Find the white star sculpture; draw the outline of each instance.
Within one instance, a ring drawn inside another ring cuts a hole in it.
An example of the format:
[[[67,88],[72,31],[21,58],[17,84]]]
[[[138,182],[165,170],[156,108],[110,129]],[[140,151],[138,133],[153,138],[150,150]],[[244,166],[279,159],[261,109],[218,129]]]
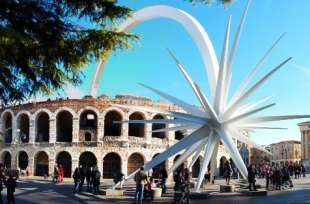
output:
[[[241,174],[245,179],[248,175],[247,169],[237,148],[232,138],[266,151],[256,144],[247,137],[241,134],[241,130],[268,129],[285,129],[285,128],[262,126],[258,124],[267,122],[303,118],[309,118],[310,115],[263,116],[255,117],[253,115],[275,105],[275,103],[259,106],[271,97],[267,97],[252,103],[245,104],[246,100],[265,82],[290,60],[291,58],[286,59],[246,90],[249,83],[252,79],[260,66],[276,45],[283,37],[285,33],[281,35],[259,60],[245,80],[241,84],[239,88],[228,102],[228,95],[230,87],[231,75],[231,68],[241,32],[249,5],[248,3],[240,22],[239,27],[234,40],[230,54],[228,57],[229,38],[230,34],[231,16],[228,20],[220,64],[217,76],[208,76],[211,90],[212,101],[208,100],[198,85],[191,78],[184,67],[170,51],[171,55],[192,89],[200,103],[201,107],[194,106],[183,101],[168,94],[146,85],[140,84],[144,87],[159,95],[172,103],[177,105],[185,111],[183,112],[173,112],[138,106],[115,105],[120,107],[159,113],[166,115],[168,119],[137,120],[121,121],[117,123],[144,123],[174,125],[167,128],[151,131],[154,132],[161,132],[183,130],[189,130],[190,134],[144,165],[146,171],[151,169],[174,155],[181,152],[182,154],[168,171],[170,173],[177,169],[187,159],[192,158],[189,167],[190,169],[202,152],[203,154],[203,159],[195,189],[198,193],[209,163],[211,163],[211,174],[214,174],[219,145],[221,141],[230,155]],[[131,179],[137,171],[127,177]],[[215,74],[215,68],[211,68]]]

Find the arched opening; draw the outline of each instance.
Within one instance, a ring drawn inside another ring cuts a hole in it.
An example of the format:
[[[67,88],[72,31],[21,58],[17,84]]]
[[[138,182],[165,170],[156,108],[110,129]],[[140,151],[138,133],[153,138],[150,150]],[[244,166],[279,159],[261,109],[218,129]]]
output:
[[[3,130],[2,130],[4,137],[4,142],[7,143],[11,143],[12,141],[12,114],[8,112],[4,114],[3,119]]]
[[[155,130],[162,129],[166,128],[166,124],[157,123],[153,123],[152,126],[152,131]],[[166,137],[166,133],[164,132],[153,132],[152,135],[153,138],[157,138],[164,139]],[[160,120],[165,118],[161,115],[158,114],[154,116],[153,119],[158,119]]]
[[[195,162],[192,167],[192,176],[193,178],[197,178],[199,176],[200,168],[201,159],[199,157]]]
[[[22,114],[18,117],[17,124],[18,124],[17,131],[17,136],[20,141],[20,142],[24,143],[28,143],[29,141],[29,116],[26,114]]]
[[[131,123],[129,123],[129,136],[142,137],[144,137],[145,125],[143,124],[135,123],[137,124]],[[132,113],[129,117],[129,120],[143,120],[144,118],[142,114],[138,112],[134,112],[136,113]]]
[[[36,142],[48,142],[49,140],[49,115],[45,112],[41,112],[38,116],[36,120]]]
[[[178,131],[175,132],[175,140],[180,140],[184,138],[184,134],[183,131],[178,130]]]
[[[103,178],[113,178],[120,173],[121,173],[121,159],[119,155],[115,153],[108,153],[103,159],[103,173],[102,171]]]
[[[175,170],[178,171],[184,169],[187,167],[187,161],[185,161]],[[173,161],[174,163],[178,160],[181,155],[176,155]]]
[[[56,160],[59,165],[63,165],[62,166],[64,170],[64,177],[69,178],[71,177],[72,165],[72,160],[71,156],[68,152],[64,151],[60,152],[57,156]]]
[[[49,175],[49,160],[48,156],[45,152],[41,151],[40,153],[39,151],[35,157],[35,176],[40,176]]]
[[[3,164],[5,168],[10,169],[11,167],[11,154],[10,153],[6,151],[6,153],[5,151],[2,155],[2,158]]]
[[[57,116],[57,142],[72,142],[72,131],[73,121],[73,117],[71,113],[67,111],[61,111]]]
[[[153,166],[152,172],[153,170],[152,175],[152,177],[157,179],[160,178],[160,177],[162,170],[166,168],[166,161],[163,161],[163,162],[154,167]],[[154,155],[153,158],[153,159],[160,154],[161,153],[158,153]]]
[[[97,137],[97,121],[98,123],[97,115],[94,111],[90,110],[85,110],[80,116],[80,136],[84,136],[84,141],[95,141],[97,140],[96,135]]]
[[[120,136],[121,134],[121,124],[115,123],[113,122],[116,121],[121,121],[122,119],[122,118],[121,114],[116,111],[110,111],[106,114],[105,118],[104,129],[105,136]]]
[[[18,166],[20,169],[21,170],[26,170],[28,166],[29,160],[28,154],[24,151],[20,151],[22,152],[19,152],[18,159]]]
[[[88,142],[91,141],[92,141],[92,137],[91,133],[87,132],[85,134],[84,141]]]
[[[137,153],[133,153],[128,159],[127,174],[129,175],[131,174],[138,169],[144,165],[144,160],[143,156]]]
[[[82,167],[87,169],[88,168],[97,166],[97,159],[95,155],[91,152],[84,152],[80,155],[79,162],[79,166],[83,166]]]

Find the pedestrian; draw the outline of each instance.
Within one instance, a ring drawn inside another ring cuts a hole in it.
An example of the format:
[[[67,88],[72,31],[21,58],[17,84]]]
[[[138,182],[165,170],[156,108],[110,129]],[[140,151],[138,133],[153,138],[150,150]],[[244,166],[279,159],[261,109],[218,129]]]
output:
[[[85,166],[80,166],[81,181],[80,186],[80,191],[84,190],[83,189],[83,186],[85,181],[87,170]]]
[[[168,176],[167,169],[166,171],[165,167],[162,167],[161,172],[161,181],[162,193],[165,194],[166,192],[166,188],[167,190],[166,184]]]
[[[3,185],[5,184],[6,179],[4,175],[4,167],[1,163],[0,166],[0,204],[3,204],[2,193],[3,189]]]
[[[54,170],[53,182],[57,183],[59,179],[59,170],[58,165],[59,164],[55,163]]]
[[[135,198],[136,204],[140,203],[141,204],[142,204],[143,199],[144,187],[144,183],[147,178],[147,176],[145,172],[144,171],[144,167],[141,167],[139,171],[136,174],[134,178],[136,185],[136,189]]]
[[[100,170],[99,172],[98,167],[94,167],[92,181],[93,179],[93,192],[94,194],[98,194],[99,192],[100,181],[101,175]]]
[[[6,182],[7,194],[7,203],[10,204],[15,204],[15,199],[14,195],[16,186],[16,181],[13,177],[12,173],[10,173],[9,177]]]
[[[91,190],[92,181],[91,183],[92,179],[92,167],[88,167],[87,169],[86,176],[87,187],[87,191],[91,191],[92,189]]]
[[[256,191],[255,181],[256,183],[255,176],[256,172],[255,167],[255,165],[251,164],[248,168],[248,177],[249,187],[249,191],[252,191],[252,187],[253,185],[253,190]]]
[[[306,170],[303,164],[299,165],[301,166],[301,170],[303,177],[306,177]]]
[[[72,176],[74,180],[74,185],[73,194],[75,195],[79,192],[80,188],[81,177],[80,168],[77,167],[74,172],[73,176]]]
[[[59,181],[60,183],[63,182],[64,178],[64,169],[62,165],[60,163],[59,165]]]
[[[275,189],[277,190],[281,190],[282,173],[281,172],[279,167],[276,167],[275,172],[274,170],[275,185]]]
[[[224,165],[224,176],[226,181],[226,185],[229,185],[230,183],[231,176],[232,174],[232,170],[231,165],[229,161],[230,160],[226,160],[225,164]]]

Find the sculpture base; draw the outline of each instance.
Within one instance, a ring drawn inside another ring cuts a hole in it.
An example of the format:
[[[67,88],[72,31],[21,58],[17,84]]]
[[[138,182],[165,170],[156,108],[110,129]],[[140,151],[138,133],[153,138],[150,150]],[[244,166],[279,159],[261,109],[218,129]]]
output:
[[[235,190],[235,186],[233,185],[220,185],[220,192],[223,193],[234,192]]]
[[[153,191],[153,198],[156,199],[160,198],[162,195],[162,189],[160,188],[154,188]]]
[[[100,191],[101,196],[102,195],[109,196],[122,196],[124,195],[124,191],[122,190],[121,190],[113,189],[115,190],[111,189],[105,189],[107,190]]]
[[[269,191],[263,190],[260,190],[256,191],[241,191],[241,194],[245,196],[267,196],[268,192]]]

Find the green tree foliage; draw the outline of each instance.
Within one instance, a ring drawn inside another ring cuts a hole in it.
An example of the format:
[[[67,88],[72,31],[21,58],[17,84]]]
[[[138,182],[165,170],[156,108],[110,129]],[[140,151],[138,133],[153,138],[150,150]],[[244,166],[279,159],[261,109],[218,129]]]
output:
[[[117,23],[130,15],[131,10],[126,7],[117,5],[116,0],[1,0],[0,13],[0,100],[1,104],[6,104],[13,101],[21,101],[38,93],[48,94],[52,91],[59,90],[64,84],[69,83],[76,85],[81,83],[83,76],[81,71],[84,66],[105,53],[115,49],[123,48],[127,48],[131,40],[138,37],[127,33],[117,32],[116,27]]]

